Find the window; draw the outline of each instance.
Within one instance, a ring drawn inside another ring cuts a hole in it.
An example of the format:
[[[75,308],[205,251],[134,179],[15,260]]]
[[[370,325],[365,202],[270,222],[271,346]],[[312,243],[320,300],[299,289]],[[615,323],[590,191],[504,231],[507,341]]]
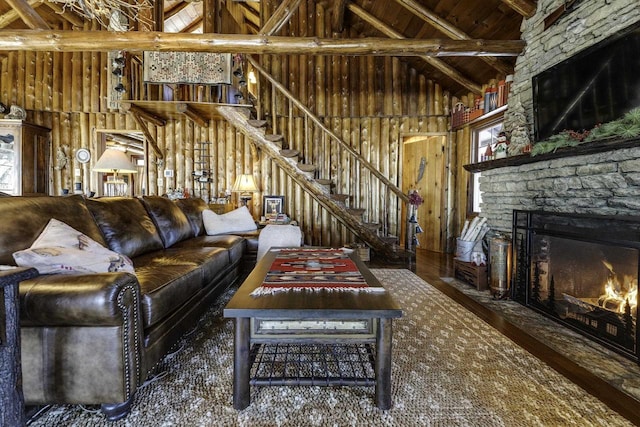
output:
[[[502,118],[480,125],[472,129],[471,156],[471,162],[476,163],[487,160],[484,156],[489,145],[493,148],[497,141],[498,134],[502,131]],[[481,212],[482,194],[480,190],[480,182],[481,172],[471,173],[470,184],[469,186],[470,190],[468,208],[472,214]]]

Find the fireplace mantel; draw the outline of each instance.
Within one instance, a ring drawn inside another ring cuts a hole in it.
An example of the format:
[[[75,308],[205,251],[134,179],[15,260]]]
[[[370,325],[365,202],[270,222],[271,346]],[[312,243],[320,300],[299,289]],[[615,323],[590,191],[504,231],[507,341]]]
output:
[[[574,147],[562,147],[553,152],[532,156],[525,154],[471,164],[464,165],[465,170],[472,172],[478,172],[505,167],[516,166],[559,158],[566,157],[572,157],[609,151],[640,146],[640,138],[610,138],[581,144]]]

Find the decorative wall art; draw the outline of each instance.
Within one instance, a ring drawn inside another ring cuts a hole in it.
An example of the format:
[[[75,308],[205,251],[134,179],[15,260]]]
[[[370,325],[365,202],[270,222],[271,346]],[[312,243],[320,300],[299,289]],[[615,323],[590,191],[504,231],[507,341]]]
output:
[[[263,215],[269,219],[273,219],[277,218],[278,214],[282,214],[284,207],[284,196],[273,196],[269,195],[267,196],[263,196]]]
[[[228,54],[201,52],[167,52],[145,51],[143,58],[143,78],[145,82],[156,83],[210,84],[231,84],[232,55]]]

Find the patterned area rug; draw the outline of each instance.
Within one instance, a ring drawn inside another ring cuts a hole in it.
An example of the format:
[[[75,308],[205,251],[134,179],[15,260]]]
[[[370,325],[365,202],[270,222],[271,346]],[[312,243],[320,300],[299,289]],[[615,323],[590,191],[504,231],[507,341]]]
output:
[[[229,291],[203,319],[196,333],[184,339],[184,349],[164,359],[161,367],[167,374],[138,391],[131,413],[126,419],[108,424],[99,413],[89,412],[77,405],[54,407],[30,425],[38,426],[361,426],[626,426],[631,424],[593,397],[499,333],[477,317],[407,270],[373,269],[373,273],[391,293],[403,309],[404,317],[394,323],[392,390],[394,407],[387,411],[378,410],[373,403],[373,387],[251,387],[251,406],[241,412],[232,408],[232,358],[233,322],[221,317],[222,308],[234,290]]]

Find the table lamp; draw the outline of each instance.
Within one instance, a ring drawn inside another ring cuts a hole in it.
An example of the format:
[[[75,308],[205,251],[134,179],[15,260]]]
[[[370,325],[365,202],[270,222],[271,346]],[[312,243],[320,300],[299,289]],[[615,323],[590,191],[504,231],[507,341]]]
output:
[[[118,180],[118,173],[125,173],[129,174],[138,172],[136,167],[131,162],[126,154],[120,150],[112,148],[107,148],[97,161],[92,170],[96,172],[113,173],[113,179],[108,179],[107,184],[109,185],[113,185],[113,195],[124,195],[123,187],[119,192],[117,186],[127,184],[122,180]]]
[[[240,194],[239,198],[240,198],[242,206],[247,206],[247,203],[252,197],[251,193],[259,191],[253,175],[249,174],[242,174],[237,177],[232,189],[233,192],[239,192]]]

